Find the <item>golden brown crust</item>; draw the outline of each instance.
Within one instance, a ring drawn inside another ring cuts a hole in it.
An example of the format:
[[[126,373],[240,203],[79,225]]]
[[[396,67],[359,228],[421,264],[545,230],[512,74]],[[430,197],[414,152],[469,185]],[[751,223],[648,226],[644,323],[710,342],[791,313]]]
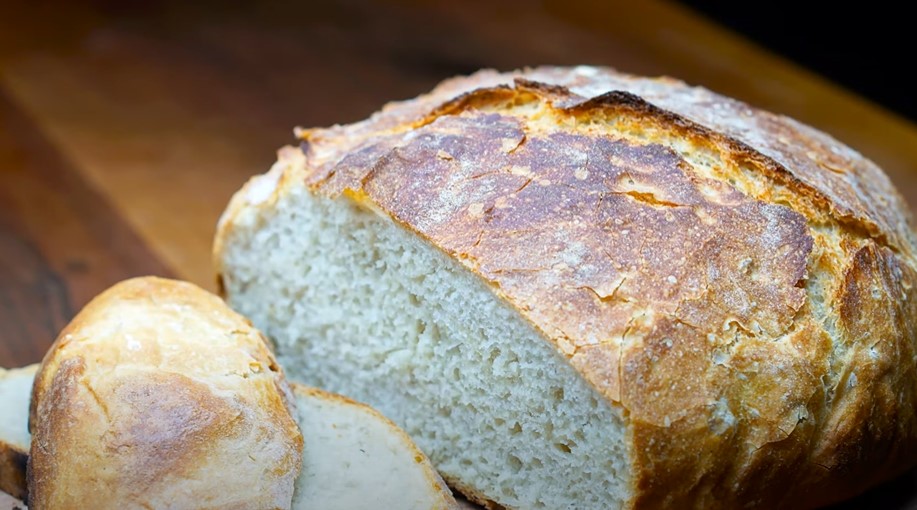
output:
[[[295,479],[301,464],[302,436],[291,413],[292,397],[282,373],[257,330],[215,297],[190,284],[155,278],[140,278],[120,283],[96,298],[64,329],[45,358],[35,381],[30,419],[33,437],[28,469],[31,508],[60,508],[75,500],[91,508],[163,507],[194,500],[193,507],[281,508],[289,505]]]
[[[880,482],[900,472],[917,458],[917,417],[915,413],[917,370],[917,347],[913,342],[917,335],[917,272],[889,249],[868,243],[855,251],[845,270],[838,297],[839,313],[838,325],[845,343],[841,348],[846,362],[841,368],[836,386],[829,397],[834,411],[829,415],[812,452],[812,463],[825,469],[815,473],[818,483],[837,500],[854,494],[864,484]]]
[[[765,165],[760,169],[764,177],[792,183],[800,194],[809,195],[830,211],[835,218],[853,228],[861,229],[900,250],[912,251],[914,240],[909,209],[886,175],[872,162],[828,135],[785,117],[754,108],[746,104],[670,78],[644,78],[595,67],[565,68],[542,67],[513,73],[499,73],[487,70],[468,76],[445,81],[430,93],[409,101],[391,104],[364,122],[318,130],[298,130],[305,140],[321,142],[321,159],[340,157],[379,134],[416,127],[449,112],[453,103],[471,103],[465,95],[491,94],[493,88],[505,88],[517,81],[546,84],[563,97],[555,105],[566,109],[589,108],[612,97],[628,96],[668,114],[672,122],[681,123],[716,134]]]
[[[643,79],[595,68],[543,68],[507,75],[487,71],[450,81],[416,100],[391,105],[364,123],[301,132],[302,154],[286,148],[270,179],[278,191],[294,185],[288,176],[298,175],[316,194],[353,199],[424,237],[490,283],[495,292],[528,318],[608,401],[623,408],[629,419],[636,507],[818,506],[857,492],[915,462],[917,385],[912,306],[914,240],[906,207],[884,174],[871,162],[827,136],[790,120],[670,79]],[[245,206],[271,202],[281,190],[252,202],[238,195],[225,214],[217,245]],[[853,373],[860,390],[845,390]]]
[[[691,87],[673,79],[649,79],[600,70],[596,72],[553,68],[540,68],[524,74],[527,78],[561,85],[582,96],[593,98],[609,91],[626,91],[662,109],[730,139],[765,158],[771,178],[792,180],[800,194],[808,194],[825,203],[836,219],[852,227],[860,228],[902,250],[911,251],[914,243],[909,209],[886,175],[873,163],[852,149],[823,133],[787,117],[757,109],[739,101],[724,97],[699,87]]]

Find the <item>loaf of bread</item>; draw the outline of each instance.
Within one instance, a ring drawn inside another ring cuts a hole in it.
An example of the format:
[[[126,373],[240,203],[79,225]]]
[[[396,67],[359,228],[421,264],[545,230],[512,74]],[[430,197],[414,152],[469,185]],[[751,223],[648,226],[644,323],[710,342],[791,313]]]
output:
[[[915,241],[907,206],[878,166],[827,135],[788,119],[671,79],[647,79],[592,67],[535,69],[505,74],[489,71],[445,82],[428,95],[391,105],[359,124],[298,131],[300,146],[283,148],[272,170],[251,180],[231,201],[219,224],[214,250],[216,267],[228,302],[272,338],[289,377],[370,403],[404,428],[430,457],[448,483],[481,503],[515,509],[813,507],[851,496],[917,463],[917,321]]]
[[[0,369],[0,491],[5,492],[20,500],[26,499],[26,468],[30,445],[30,437],[27,427],[29,402],[32,384],[38,365],[31,365],[20,369]]]
[[[28,464],[29,506],[34,510],[70,508],[207,508],[290,509],[295,481],[302,463],[303,439],[294,417],[294,398],[282,372],[260,333],[213,295],[187,283],[155,278],[140,278],[119,283],[89,303],[60,334],[45,357],[35,379],[30,412],[31,447]]]

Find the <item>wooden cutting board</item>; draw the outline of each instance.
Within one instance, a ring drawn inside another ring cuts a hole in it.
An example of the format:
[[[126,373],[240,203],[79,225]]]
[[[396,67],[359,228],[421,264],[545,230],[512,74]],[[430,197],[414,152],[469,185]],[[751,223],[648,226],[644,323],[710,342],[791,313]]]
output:
[[[486,67],[509,69],[532,64],[604,64],[640,74],[669,74],[793,117],[828,131],[880,163],[912,205],[917,205],[917,127],[775,56],[675,4],[658,1],[622,2],[548,0],[544,2],[432,2],[351,0],[345,3],[266,3],[237,7],[214,2],[46,2],[0,7],[0,325],[0,366],[16,366],[38,361],[58,331],[95,293],[126,277],[148,274],[180,277],[213,289],[209,247],[217,218],[230,196],[249,176],[270,166],[275,148],[292,140],[291,128],[361,120],[388,100],[414,96],[446,77]],[[917,508],[916,470],[839,508]]]

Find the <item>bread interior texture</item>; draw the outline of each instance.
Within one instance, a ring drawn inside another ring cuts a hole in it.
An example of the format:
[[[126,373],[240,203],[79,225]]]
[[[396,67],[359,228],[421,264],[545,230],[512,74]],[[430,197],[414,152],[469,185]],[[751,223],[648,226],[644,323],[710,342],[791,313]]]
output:
[[[349,198],[326,199],[297,184],[286,189],[273,204],[245,210],[229,234],[222,257],[226,294],[232,306],[247,316],[276,343],[278,357],[291,378],[369,403],[406,430],[452,486],[475,489],[472,496],[482,502],[492,501],[508,508],[618,508],[629,498],[629,456],[622,410],[607,402],[582,380],[552,344],[497,297],[489,286],[422,238]]]

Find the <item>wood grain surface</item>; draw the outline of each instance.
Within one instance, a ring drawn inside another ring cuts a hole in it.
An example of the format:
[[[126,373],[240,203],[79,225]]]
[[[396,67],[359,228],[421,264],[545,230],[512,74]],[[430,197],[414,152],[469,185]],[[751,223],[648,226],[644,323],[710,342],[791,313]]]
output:
[[[209,250],[215,223],[231,194],[252,174],[265,170],[273,160],[273,150],[292,140],[291,127],[327,125],[360,120],[389,100],[415,96],[446,77],[486,67],[509,69],[538,64],[602,64],[641,74],[675,76],[817,126],[868,155],[887,171],[912,206],[917,204],[917,126],[779,58],[675,4],[660,1],[624,2],[549,0],[542,2],[412,2],[408,1],[272,2],[237,7],[218,2],[5,2],[0,5],[0,333],[0,367],[38,362],[59,329],[94,295],[120,279],[143,274],[177,276],[213,289]],[[838,508],[917,508],[917,475],[915,471]]]

